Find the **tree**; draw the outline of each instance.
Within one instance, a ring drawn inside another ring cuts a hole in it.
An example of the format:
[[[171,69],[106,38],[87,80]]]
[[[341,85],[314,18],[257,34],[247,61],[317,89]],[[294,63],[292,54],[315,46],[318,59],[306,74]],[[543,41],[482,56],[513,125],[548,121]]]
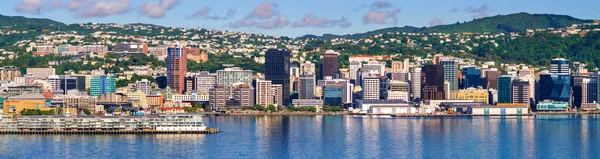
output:
[[[269,111],[274,112],[276,111],[276,107],[275,106],[271,104],[272,105],[268,105],[268,109]]]
[[[254,106],[254,110],[264,111],[262,110],[265,108],[262,108],[264,107],[259,104],[257,104]]]

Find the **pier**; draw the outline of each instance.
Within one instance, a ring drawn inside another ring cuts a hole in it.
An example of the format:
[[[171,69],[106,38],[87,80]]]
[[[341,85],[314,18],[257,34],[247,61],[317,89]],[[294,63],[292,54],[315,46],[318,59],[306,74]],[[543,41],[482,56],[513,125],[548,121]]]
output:
[[[183,130],[171,131],[149,130],[0,130],[0,134],[5,134],[28,135],[32,135],[36,134],[43,135],[75,135],[79,134],[100,135],[106,135],[129,134],[215,134],[221,132],[221,130],[210,128],[205,129],[207,130]]]
[[[533,114],[486,114],[480,114],[482,115],[476,114],[397,114],[393,115],[390,116],[394,117],[460,117],[479,116],[517,116],[515,117],[522,116],[533,116]]]

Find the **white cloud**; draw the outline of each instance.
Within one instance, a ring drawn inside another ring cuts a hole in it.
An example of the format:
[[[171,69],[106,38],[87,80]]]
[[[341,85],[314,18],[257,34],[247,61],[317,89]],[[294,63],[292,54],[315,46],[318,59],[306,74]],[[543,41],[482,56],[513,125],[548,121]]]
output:
[[[156,19],[164,17],[164,15],[176,5],[179,3],[179,0],[161,0],[153,2],[148,2],[141,5],[139,9],[139,13],[149,16],[151,18]]]
[[[299,21],[292,23],[292,27],[315,27],[319,28],[336,27],[341,27],[345,28],[353,25],[344,17],[343,16],[340,20],[334,19],[330,20],[325,18],[320,18],[318,17],[314,14],[307,14]]]
[[[130,0],[119,0],[117,1],[99,1],[93,4],[92,4],[90,8],[79,8],[80,12],[77,13],[77,16],[82,18],[99,17],[104,17],[114,15],[119,15],[124,14],[130,11]]]

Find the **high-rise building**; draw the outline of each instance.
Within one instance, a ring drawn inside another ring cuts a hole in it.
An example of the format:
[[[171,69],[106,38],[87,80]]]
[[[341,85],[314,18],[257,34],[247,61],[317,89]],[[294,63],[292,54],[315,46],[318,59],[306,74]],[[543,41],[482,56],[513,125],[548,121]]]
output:
[[[200,72],[200,74],[196,76],[196,89],[198,94],[203,94],[208,95],[211,88],[213,88],[216,83],[216,75],[210,73],[206,71],[202,71],[204,72]]]
[[[142,79],[141,81],[136,81],[136,89],[141,91],[145,93],[147,95],[151,95],[151,82],[146,79]]]
[[[114,77],[103,75],[99,75],[101,76],[95,76],[90,79],[90,96],[97,96],[105,94],[115,93],[116,91],[116,80]]]
[[[64,94],[68,94],[66,93],[70,90],[76,90],[77,88],[77,77],[65,76],[64,75],[60,77],[60,89],[63,93]]]
[[[223,70],[217,70],[217,77],[216,75],[217,84],[222,84],[226,87],[230,87],[236,83],[251,84],[252,80],[251,78],[253,74],[251,70],[245,70],[241,68],[226,68]]]
[[[271,90],[273,93],[273,98],[272,96],[273,102],[273,104],[278,105],[283,105],[283,97],[282,97],[284,93],[283,94],[284,87],[283,89],[283,85],[279,84],[272,84],[271,86]]]
[[[457,62],[454,60],[444,60],[440,62],[443,68],[444,73],[444,80],[449,82],[450,91],[451,90],[458,90],[459,83],[458,80],[458,62]]]
[[[332,84],[328,85],[325,85],[323,88],[324,105],[335,106],[341,106],[344,104],[343,99],[344,93],[344,89],[342,85],[338,84]]]
[[[407,82],[401,81],[397,81],[393,80],[389,82],[390,90],[391,91],[395,91],[410,92],[410,84]]]
[[[60,81],[60,76],[54,75],[52,75],[46,78],[48,78],[49,85],[50,83],[50,87],[52,91],[53,92],[60,92],[61,88],[60,87],[61,82]]]
[[[498,103],[512,103],[512,85],[513,77],[509,75],[503,75],[498,77]]]
[[[315,95],[315,90],[316,82],[315,75],[311,75],[308,74],[304,75],[300,75],[299,80],[299,85],[298,98],[301,99],[312,99]]]
[[[377,61],[369,61],[368,63],[363,65],[361,69],[362,73],[367,72],[375,71],[382,75],[385,75],[385,64],[382,63]]]
[[[327,50],[323,56],[323,61],[321,74],[322,76],[320,77],[331,76],[337,78],[336,76],[339,76],[338,55],[339,57],[338,53],[332,50]]]
[[[538,99],[535,101],[542,101],[546,100],[567,102],[570,103],[571,90],[570,83],[570,74],[541,74],[537,86],[536,90]]]
[[[404,70],[404,66],[402,61],[393,61],[391,65],[391,68],[392,72],[399,72]]]
[[[350,83],[350,81],[349,80],[341,79],[333,79],[329,77],[325,77],[325,79],[321,80],[318,81],[318,86],[324,87],[328,85],[340,85],[343,89],[343,97],[342,101],[344,104],[348,104],[352,103],[354,90],[354,85]]]
[[[380,99],[381,95],[380,92],[381,94],[380,88],[381,88],[380,84],[381,78],[379,74],[375,71],[370,71],[372,72],[367,72],[363,73],[362,80],[362,95],[363,99],[367,100],[371,100]]]
[[[485,71],[485,84],[484,82],[485,88],[490,89],[498,89],[498,77],[502,75],[502,72],[497,70],[489,70]]]
[[[597,78],[594,74],[594,76],[590,76],[574,75],[575,76],[571,76],[572,93],[573,101],[572,105],[577,108],[583,107],[582,106],[582,105],[588,103],[592,103],[596,101],[597,95]]]
[[[554,58],[556,59],[552,59],[550,69],[550,73],[567,74],[571,73],[570,72],[569,60],[562,58]]]
[[[410,73],[408,71],[400,70],[398,71],[392,72],[391,75],[391,79],[394,80],[398,81],[409,82],[410,80]]]
[[[362,63],[357,61],[352,61],[354,62],[350,62],[349,71],[349,75],[351,80],[356,81],[358,77],[358,73],[362,67]]]
[[[177,46],[175,47],[171,47],[167,48],[167,56],[166,60],[167,66],[167,76],[168,86],[172,89],[178,90],[177,91],[177,93],[182,94],[185,88],[184,81],[187,71],[187,49]]]
[[[405,58],[403,63],[404,67],[403,65],[403,71],[409,72],[407,71],[409,71],[410,63],[410,59],[409,58]]]
[[[291,102],[290,97],[290,52],[285,49],[268,49],[265,54],[265,79],[272,81],[273,84],[277,84],[282,85],[282,89],[281,100],[283,105],[287,105]]]
[[[184,79],[184,88],[183,93],[192,93],[196,91],[196,80],[195,76],[186,76]]]
[[[412,68],[411,73],[411,81],[410,79],[411,85],[411,90],[412,98],[413,100],[422,98],[421,97],[421,81],[422,83],[421,74],[421,66]]]
[[[15,81],[15,78],[21,76],[21,72],[20,69],[14,66],[3,66],[5,67],[0,67],[0,81]]]
[[[301,71],[300,71],[301,73],[299,74],[315,74],[316,72],[316,68],[315,64],[309,61],[305,61],[305,63],[300,64]]]
[[[470,88],[477,88],[480,86],[484,87],[483,83],[483,79],[481,77],[481,69],[476,67],[464,67],[462,71],[462,87],[463,89]]]
[[[422,97],[423,101],[432,100],[440,100],[445,99],[446,94],[445,96],[444,77],[444,73],[445,73],[443,68],[442,65],[425,65],[422,70],[422,80],[421,85],[423,89]],[[428,92],[424,92],[426,87]],[[431,92],[435,90],[437,92]],[[427,94],[427,96],[424,95]]]
[[[526,103],[529,107],[530,105],[530,92],[531,94],[530,87],[530,82],[527,80],[516,79],[512,81],[512,103]]]
[[[232,103],[227,106],[235,109],[239,109],[245,107],[250,107],[254,106],[254,104],[255,94],[254,96],[255,90],[248,84],[241,84],[237,85],[234,85],[232,91],[232,99],[233,97]]]
[[[230,98],[229,89],[223,86],[223,85],[218,84],[209,90],[209,104],[212,110],[222,110],[227,106],[227,102],[229,99]]]
[[[256,104],[260,105],[264,107],[269,106],[267,105],[273,104],[274,99],[272,98],[274,97],[272,89],[272,85],[271,81],[267,80],[265,80],[257,79],[256,84]]]

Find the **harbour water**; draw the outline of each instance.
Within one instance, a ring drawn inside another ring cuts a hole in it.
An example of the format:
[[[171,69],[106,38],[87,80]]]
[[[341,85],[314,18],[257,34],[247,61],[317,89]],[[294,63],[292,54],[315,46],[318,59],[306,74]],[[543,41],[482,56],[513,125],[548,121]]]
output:
[[[0,158],[490,158],[597,158],[600,154],[600,115],[549,115],[547,116],[513,117],[392,118],[377,118],[357,116],[228,116],[206,117],[205,122],[208,127],[220,129],[222,133],[193,135],[185,134],[129,135],[0,135]]]

